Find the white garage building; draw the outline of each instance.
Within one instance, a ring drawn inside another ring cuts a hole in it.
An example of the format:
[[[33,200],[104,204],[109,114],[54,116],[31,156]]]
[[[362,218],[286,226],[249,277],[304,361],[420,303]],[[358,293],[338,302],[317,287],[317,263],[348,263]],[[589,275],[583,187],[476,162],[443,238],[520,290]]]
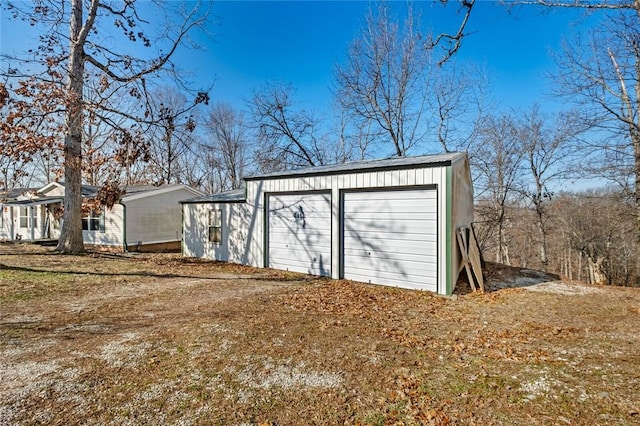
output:
[[[331,166],[321,166],[247,177],[245,189],[191,199],[183,202],[183,255],[191,257],[199,257],[324,276],[450,294],[453,289],[462,265],[455,232],[459,227],[467,226],[473,221],[473,193],[467,156],[464,152],[438,155],[355,162]]]

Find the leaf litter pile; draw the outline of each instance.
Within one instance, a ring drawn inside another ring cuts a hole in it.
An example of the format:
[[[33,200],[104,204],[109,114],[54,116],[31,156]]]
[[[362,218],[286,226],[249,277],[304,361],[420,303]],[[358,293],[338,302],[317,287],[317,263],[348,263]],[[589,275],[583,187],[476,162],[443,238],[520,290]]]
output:
[[[640,289],[587,287],[559,282],[444,298],[428,293],[317,278],[285,272],[183,258],[176,254],[91,254],[83,256],[62,256],[28,245],[0,244],[0,425],[297,425],[301,424],[352,425],[640,425]]]

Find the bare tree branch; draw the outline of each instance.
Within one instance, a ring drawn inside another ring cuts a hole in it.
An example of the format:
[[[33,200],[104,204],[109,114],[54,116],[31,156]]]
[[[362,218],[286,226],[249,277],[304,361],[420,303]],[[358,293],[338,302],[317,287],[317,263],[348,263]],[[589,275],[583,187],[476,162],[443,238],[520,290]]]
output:
[[[437,62],[440,67],[457,53],[461,46],[463,39],[467,34],[465,32],[474,5],[476,0],[460,0],[461,8],[464,12],[463,17],[456,33],[452,34],[443,33],[437,36],[435,40],[426,43],[426,48],[430,50],[438,46],[446,45],[443,48],[445,52],[444,56]],[[447,4],[448,0],[441,0],[441,3]]]

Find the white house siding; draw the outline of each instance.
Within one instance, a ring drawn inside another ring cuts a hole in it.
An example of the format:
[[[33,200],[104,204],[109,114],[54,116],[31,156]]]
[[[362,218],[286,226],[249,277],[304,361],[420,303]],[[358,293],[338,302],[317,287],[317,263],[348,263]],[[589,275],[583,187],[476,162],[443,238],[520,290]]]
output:
[[[205,240],[206,236],[206,224],[205,220],[206,214],[209,204],[202,204],[191,203],[187,204],[182,204],[182,223],[183,227],[182,246],[182,256],[189,257],[202,258],[216,260],[227,260],[225,259],[218,259],[212,257]],[[223,228],[223,236],[225,235]]]
[[[48,185],[43,188],[47,188],[47,190],[43,191],[43,195],[45,195],[48,197],[64,197],[65,193],[65,187],[61,185],[56,183],[53,183]]]
[[[104,232],[99,230],[83,231],[83,239],[85,244],[89,244],[101,246],[116,247],[123,247],[123,235],[124,231],[123,227],[124,221],[124,211],[123,206],[119,204],[115,204],[111,209],[104,209]]]
[[[181,240],[181,212],[180,201],[194,197],[195,193],[183,188],[176,188],[175,190],[165,191],[160,190],[151,192],[142,196],[123,197],[121,204],[126,206],[125,216],[127,245],[131,247],[148,244],[164,243]]]
[[[13,239],[12,230],[13,219],[12,210],[12,206],[0,204],[0,240],[8,240]]]

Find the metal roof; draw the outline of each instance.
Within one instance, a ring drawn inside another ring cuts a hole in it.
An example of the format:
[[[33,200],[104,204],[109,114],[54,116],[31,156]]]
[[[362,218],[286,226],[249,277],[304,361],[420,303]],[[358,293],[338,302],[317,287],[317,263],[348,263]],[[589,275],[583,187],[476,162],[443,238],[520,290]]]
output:
[[[454,152],[441,154],[410,157],[399,157],[387,159],[365,160],[325,166],[316,166],[245,177],[244,180],[263,180],[268,179],[292,177],[313,176],[350,173],[360,171],[371,171],[393,169],[424,168],[433,167],[448,166],[467,155],[463,152]]]
[[[245,192],[245,188],[240,188],[242,189],[238,189],[215,194],[207,195],[202,196],[181,201],[181,203],[185,204],[200,203],[235,203],[244,202],[246,199]]]

